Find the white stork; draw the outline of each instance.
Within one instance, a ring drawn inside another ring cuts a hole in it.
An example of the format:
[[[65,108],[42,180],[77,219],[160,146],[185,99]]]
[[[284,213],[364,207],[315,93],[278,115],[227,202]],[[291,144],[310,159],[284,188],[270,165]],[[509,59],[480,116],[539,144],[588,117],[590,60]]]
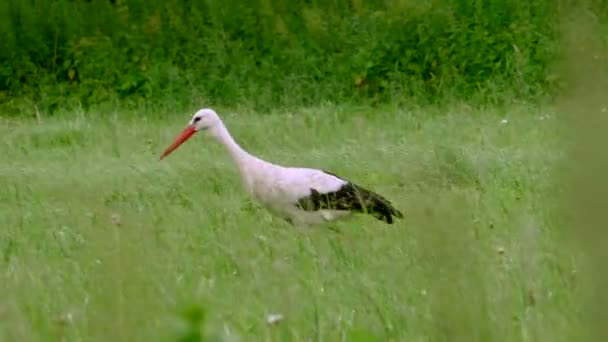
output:
[[[232,137],[218,115],[214,110],[206,108],[196,112],[184,130],[163,153],[160,158],[161,160],[168,155],[198,131],[206,131],[221,144],[225,147],[238,168],[243,184],[249,193],[270,211],[293,225],[306,225],[319,224],[349,217],[353,211],[368,213],[389,224],[393,224],[393,216],[403,218],[402,213],[393,207],[388,200],[377,194],[326,171],[308,168],[288,167],[273,164],[256,157],[244,150]]]

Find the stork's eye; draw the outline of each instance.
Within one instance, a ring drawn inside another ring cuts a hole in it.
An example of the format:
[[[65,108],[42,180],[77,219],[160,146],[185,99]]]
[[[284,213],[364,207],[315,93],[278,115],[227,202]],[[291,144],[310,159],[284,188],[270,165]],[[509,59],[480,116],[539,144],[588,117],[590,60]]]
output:
[[[196,123],[201,120],[201,117],[195,117],[193,121],[195,123]]]

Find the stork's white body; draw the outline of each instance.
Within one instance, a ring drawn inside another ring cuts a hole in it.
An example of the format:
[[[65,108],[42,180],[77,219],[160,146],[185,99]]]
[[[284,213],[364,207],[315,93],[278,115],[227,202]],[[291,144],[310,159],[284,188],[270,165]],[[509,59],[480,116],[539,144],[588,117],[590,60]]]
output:
[[[309,195],[312,188],[322,193],[329,193],[337,191],[348,182],[319,170],[304,168],[284,167],[258,160],[250,163],[246,163],[240,168],[240,173],[244,186],[253,197],[270,211],[297,225],[317,224],[344,218],[350,216],[350,211],[330,210],[305,211],[294,206],[299,200]]]
[[[388,223],[392,223],[392,216],[402,217],[400,212],[392,207],[391,203],[379,195],[356,185],[332,174],[316,169],[280,166],[263,160],[252,155],[239,146],[232,137],[218,115],[212,109],[202,109],[197,112],[186,129],[162,155],[161,159],[175,149],[198,130],[205,130],[226,148],[237,167],[245,189],[261,204],[273,213],[296,225],[305,225],[316,224],[345,218],[351,215],[352,210],[360,211],[371,208],[376,211],[373,215],[380,219],[385,219]],[[312,201],[313,206],[305,209],[301,201]],[[330,206],[330,201],[336,202],[339,206]],[[362,202],[361,195],[365,197]]]
[[[224,125],[217,132],[210,132],[228,151],[237,166],[243,186],[257,201],[273,213],[297,225],[305,225],[318,224],[348,217],[351,213],[347,211],[333,210],[303,211],[293,204],[310,194],[312,188],[322,193],[330,193],[338,190],[347,183],[346,181],[317,169],[289,167],[274,164],[263,160],[250,154],[239,146],[230,135]]]

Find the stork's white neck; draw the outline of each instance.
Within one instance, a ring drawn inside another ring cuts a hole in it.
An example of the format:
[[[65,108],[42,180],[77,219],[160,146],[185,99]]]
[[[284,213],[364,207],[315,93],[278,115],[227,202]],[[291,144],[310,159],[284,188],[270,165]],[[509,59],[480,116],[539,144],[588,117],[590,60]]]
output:
[[[239,169],[243,173],[251,166],[250,164],[258,159],[253,156],[242,148],[233,138],[224,124],[221,122],[210,129],[209,130],[209,134],[215,138],[218,142],[224,146]]]

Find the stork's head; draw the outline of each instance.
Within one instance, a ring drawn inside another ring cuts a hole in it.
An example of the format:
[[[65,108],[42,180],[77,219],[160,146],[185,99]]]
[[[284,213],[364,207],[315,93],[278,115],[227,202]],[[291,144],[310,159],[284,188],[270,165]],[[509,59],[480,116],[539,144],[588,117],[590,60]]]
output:
[[[217,113],[213,110],[208,108],[204,108],[197,111],[192,117],[188,125],[192,127],[196,130],[194,131],[206,130],[214,127],[220,123],[220,119]]]
[[[163,153],[159,159],[162,159],[171,153],[198,131],[204,131],[210,129],[212,130],[221,125],[221,120],[215,111],[209,108],[205,108],[197,111],[192,117],[185,129],[176,137],[174,141]]]

